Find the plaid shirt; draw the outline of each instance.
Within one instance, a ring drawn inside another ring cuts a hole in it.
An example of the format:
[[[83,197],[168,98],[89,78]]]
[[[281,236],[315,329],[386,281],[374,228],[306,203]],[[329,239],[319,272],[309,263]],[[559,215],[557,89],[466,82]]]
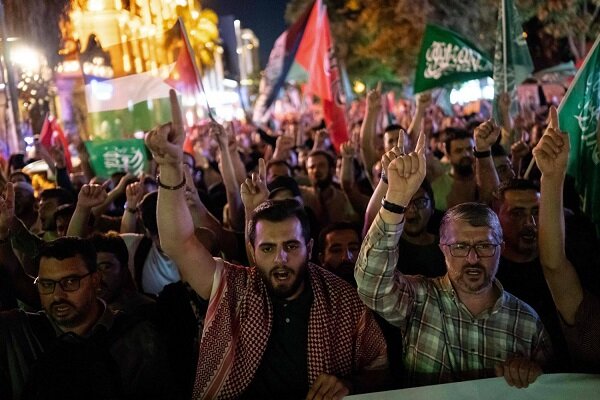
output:
[[[501,293],[493,308],[475,317],[458,298],[447,275],[437,278],[403,275],[395,269],[398,258],[397,245],[402,232],[402,224],[394,225],[385,224],[378,214],[362,244],[355,271],[359,295],[366,305],[380,314],[391,324],[400,328],[403,335],[403,354],[408,386],[417,386],[491,377],[495,376],[494,366],[512,357],[527,357],[538,362],[544,368],[552,357],[551,343],[540,319],[532,308],[504,290],[498,281],[493,281]]]

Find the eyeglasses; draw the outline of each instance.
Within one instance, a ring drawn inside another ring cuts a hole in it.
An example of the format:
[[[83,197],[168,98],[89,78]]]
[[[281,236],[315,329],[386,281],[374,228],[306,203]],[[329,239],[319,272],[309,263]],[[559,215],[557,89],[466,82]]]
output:
[[[423,209],[427,207],[428,207],[430,200],[429,198],[422,197],[411,201],[406,208],[410,208],[412,206],[419,210]]]
[[[59,284],[62,290],[66,292],[72,292],[77,291],[80,287],[80,281],[86,277],[92,274],[92,271],[86,274],[81,276],[69,276],[57,281],[49,279],[40,279],[38,276],[35,280],[34,283],[37,287],[40,294],[50,294],[54,293],[56,284]]]
[[[483,258],[491,257],[495,255],[497,247],[499,246],[499,244],[491,243],[479,243],[474,245],[470,245],[465,243],[457,243],[453,244],[442,244],[448,247],[452,256],[457,257],[461,257],[463,258],[468,256],[473,248],[478,257]]]

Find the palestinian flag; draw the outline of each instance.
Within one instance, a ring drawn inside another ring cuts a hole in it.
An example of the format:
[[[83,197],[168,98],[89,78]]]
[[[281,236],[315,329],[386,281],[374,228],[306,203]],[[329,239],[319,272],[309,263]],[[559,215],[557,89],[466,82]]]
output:
[[[305,94],[314,95],[320,98],[323,105],[324,115],[327,128],[333,144],[337,150],[340,144],[348,140],[348,136],[345,115],[345,98],[339,66],[333,52],[333,45],[327,11],[321,0],[316,0],[298,20],[285,32],[278,38],[269,57],[269,61],[261,81],[259,97],[255,105],[254,120],[263,123],[268,110],[279,95],[281,89],[285,83],[290,81],[305,82]]]
[[[118,139],[133,138],[135,132],[145,132],[160,124],[171,121],[171,113],[169,101],[169,90],[174,89],[181,95],[196,96],[202,93],[200,79],[197,75],[192,54],[183,23],[179,21],[169,30],[152,36],[114,45],[106,48],[113,70],[113,76],[109,78],[93,76],[93,69],[86,71],[84,67],[85,91],[88,113],[88,129],[91,139],[113,140]],[[139,58],[125,56],[125,54],[138,54],[145,51],[150,51],[154,53],[152,57],[145,58],[156,61],[139,62]],[[161,65],[157,63],[163,60],[167,61]]]

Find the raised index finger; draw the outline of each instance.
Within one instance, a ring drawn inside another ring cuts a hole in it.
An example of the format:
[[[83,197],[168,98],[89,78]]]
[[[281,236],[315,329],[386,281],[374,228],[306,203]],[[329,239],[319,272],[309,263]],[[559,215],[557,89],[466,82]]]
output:
[[[551,106],[549,112],[549,127],[559,130],[559,123],[558,114],[556,108],[557,107]]]
[[[182,115],[181,110],[177,96],[176,91],[172,89],[169,92],[173,128],[178,134],[183,132],[184,128]]]
[[[399,132],[397,144],[397,146],[399,150],[401,155],[405,154],[404,147],[405,131],[402,129],[400,129]]]
[[[259,168],[258,172],[259,174],[259,178],[260,178],[262,182],[266,183],[266,168],[265,161],[262,157],[261,159],[260,157],[258,166]]]

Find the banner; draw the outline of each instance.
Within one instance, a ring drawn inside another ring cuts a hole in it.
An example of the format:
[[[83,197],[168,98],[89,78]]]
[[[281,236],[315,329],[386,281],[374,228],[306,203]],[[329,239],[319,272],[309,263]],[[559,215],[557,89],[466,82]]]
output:
[[[513,0],[500,0],[495,49],[493,73],[495,98],[493,110],[493,114],[496,121],[500,121],[500,113],[497,106],[497,101],[498,95],[504,92],[508,93],[513,100],[511,114],[516,113],[517,107],[515,99],[515,91],[517,86],[530,76],[534,69],[531,57],[524,34],[519,14]]]
[[[171,113],[169,99],[169,90],[174,89],[181,95],[194,96],[202,93],[200,78],[197,76],[192,53],[188,45],[185,28],[179,20],[169,31],[159,33],[150,38],[144,38],[108,47],[104,50],[111,61],[113,76],[109,78],[90,75],[95,71],[84,71],[86,100],[88,111],[87,121],[91,139],[107,140],[112,139],[133,138],[135,133],[145,132],[160,124],[171,121]],[[133,65],[124,61],[123,49],[134,51],[147,47],[149,40],[153,42],[152,49],[158,53],[155,59],[172,60],[160,66],[154,61]]]
[[[58,145],[63,148],[67,170],[72,172],[72,163],[68,140],[62,129],[55,118],[47,114],[40,132],[40,144],[44,146],[48,151],[52,147]]]
[[[492,76],[493,68],[491,60],[488,56],[469,41],[456,33],[432,24],[428,24],[424,34],[418,61],[414,83],[414,94],[434,88],[439,87],[452,83],[461,82],[485,77]]]
[[[114,172],[128,172],[137,176],[146,170],[147,164],[147,151],[143,140],[139,139],[122,139],[118,140],[98,140],[84,142],[90,158],[90,163],[96,175],[105,178],[109,178]]]
[[[586,58],[582,67],[578,72],[561,103],[558,109],[560,128],[568,133],[570,144],[569,160],[567,173],[575,178],[578,191],[583,201],[583,210],[600,229],[600,158],[599,137],[600,133],[598,121],[600,116],[600,63],[599,36]]]
[[[600,391],[600,376],[585,374],[543,374],[533,383],[526,388],[517,388],[509,386],[503,378],[494,378],[428,386],[391,391],[349,396],[344,398],[350,400],[483,400],[562,400],[566,399],[579,400],[597,399]]]

